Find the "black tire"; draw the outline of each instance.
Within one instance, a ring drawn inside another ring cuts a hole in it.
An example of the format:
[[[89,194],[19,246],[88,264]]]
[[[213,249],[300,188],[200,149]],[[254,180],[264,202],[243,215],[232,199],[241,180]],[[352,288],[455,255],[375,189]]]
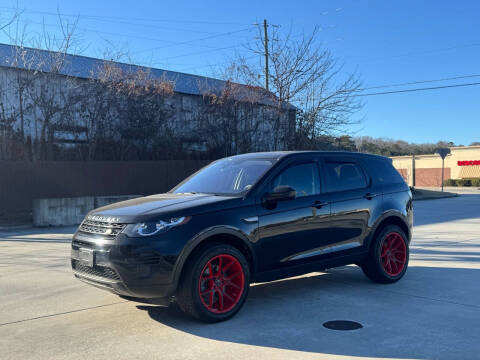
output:
[[[218,322],[227,320],[236,314],[243,305],[248,294],[250,279],[249,265],[244,255],[236,248],[227,244],[215,243],[210,243],[198,249],[191,255],[184,268],[177,292],[177,302],[182,311],[191,316],[199,320],[206,322]],[[224,262],[231,260],[233,264],[229,266],[225,272],[225,276],[219,275],[219,279],[215,280],[211,280],[205,277],[205,273],[210,277],[209,263],[213,272],[212,277],[216,277],[220,259]],[[227,278],[234,276],[226,272],[233,270],[236,274],[240,272],[240,268],[243,274],[235,276],[235,284]],[[218,288],[216,281],[222,281]],[[202,286],[206,286],[206,291],[202,291]],[[228,299],[224,293],[229,293]],[[230,301],[229,298],[233,299],[236,301]],[[243,281],[240,280],[243,275]]]
[[[365,275],[371,280],[375,282],[384,284],[396,282],[403,277],[408,267],[409,255],[409,246],[406,235],[402,229],[395,225],[387,225],[382,229],[372,241],[368,255],[364,262],[360,265]],[[395,248],[388,246],[389,242],[393,244],[397,244],[399,249],[394,251]],[[383,248],[384,254],[381,253]],[[384,251],[387,249],[388,254]]]

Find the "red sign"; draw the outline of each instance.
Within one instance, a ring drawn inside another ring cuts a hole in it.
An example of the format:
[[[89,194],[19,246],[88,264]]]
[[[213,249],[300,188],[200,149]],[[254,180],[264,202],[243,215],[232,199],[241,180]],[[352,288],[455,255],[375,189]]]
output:
[[[466,161],[459,161],[457,162],[458,166],[467,166],[480,165],[480,160],[468,160]]]

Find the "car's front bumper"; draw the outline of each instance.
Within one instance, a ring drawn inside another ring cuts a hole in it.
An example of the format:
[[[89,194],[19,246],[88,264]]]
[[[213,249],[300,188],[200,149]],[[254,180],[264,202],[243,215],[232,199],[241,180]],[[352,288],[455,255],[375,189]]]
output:
[[[140,298],[151,298],[171,296],[175,291],[175,286],[173,280],[173,272],[178,250],[167,247],[169,242],[157,241],[151,238],[139,239],[128,238],[123,233],[114,238],[110,238],[77,232],[72,239],[71,254],[71,262],[74,275],[80,280],[97,287],[121,295]],[[91,257],[86,260],[85,254]]]

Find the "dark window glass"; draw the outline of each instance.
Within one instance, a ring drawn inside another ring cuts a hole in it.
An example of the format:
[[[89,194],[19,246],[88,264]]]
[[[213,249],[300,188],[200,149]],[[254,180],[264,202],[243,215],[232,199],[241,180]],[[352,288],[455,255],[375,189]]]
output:
[[[197,173],[172,190],[174,193],[188,193],[192,192],[199,193],[222,194],[233,195],[248,191],[272,165],[274,161],[261,159],[245,159],[232,157],[220,160],[213,163],[201,170]]]
[[[360,168],[355,163],[335,162],[327,162],[325,165],[325,169],[329,185],[329,191],[341,191],[364,188],[367,186],[366,180]]]
[[[319,194],[320,188],[319,176],[316,164],[310,163],[306,164],[295,165],[288,168],[275,178],[270,189],[272,190],[276,187],[282,185],[289,186],[296,190],[296,196],[300,197]]]
[[[394,184],[403,183],[404,180],[400,173],[399,173],[388,159],[369,159],[363,163],[367,168],[368,172],[372,179],[374,185],[389,184]]]
[[[375,174],[379,182],[382,183],[392,184],[397,183],[402,183],[405,181],[401,175],[388,160],[374,160],[375,168]]]

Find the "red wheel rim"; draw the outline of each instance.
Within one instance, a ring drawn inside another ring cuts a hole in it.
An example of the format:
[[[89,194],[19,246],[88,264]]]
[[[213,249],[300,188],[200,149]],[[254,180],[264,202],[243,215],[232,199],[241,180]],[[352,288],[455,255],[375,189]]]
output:
[[[198,291],[201,301],[205,308],[214,313],[225,313],[233,309],[240,300],[244,290],[244,284],[245,280],[243,268],[238,260],[233,256],[226,254],[220,254],[209,260],[202,270],[198,283]]]
[[[386,273],[391,276],[396,276],[400,274],[403,270],[405,266],[406,262],[407,251],[405,242],[403,238],[399,233],[395,232],[390,232],[384,239],[381,246],[381,253],[380,255],[383,268]]]

